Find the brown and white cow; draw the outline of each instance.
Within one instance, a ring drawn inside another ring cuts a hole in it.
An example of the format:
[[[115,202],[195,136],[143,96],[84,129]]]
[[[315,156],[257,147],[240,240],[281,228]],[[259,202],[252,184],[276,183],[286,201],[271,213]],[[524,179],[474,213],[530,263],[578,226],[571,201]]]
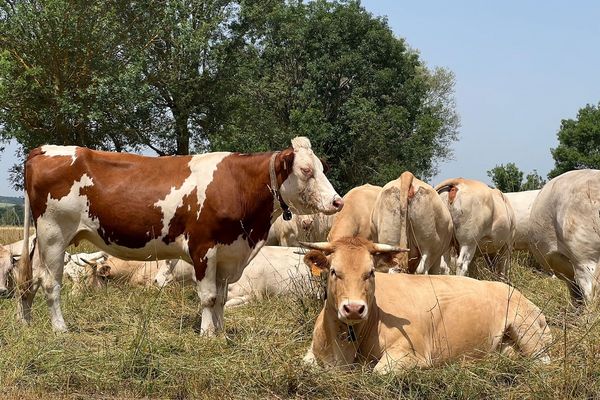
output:
[[[598,289],[600,282],[600,170],[585,169],[567,172],[549,181],[538,194],[532,206],[529,224],[529,246],[531,252],[539,263],[567,283],[573,301],[576,305],[583,301],[589,302],[598,297]]]
[[[286,221],[283,217],[283,215],[278,217],[272,225],[270,229],[266,243],[269,246],[299,246],[300,241],[316,241],[318,242],[326,240],[328,234],[331,228],[333,215],[315,214],[307,215],[293,215],[290,221]]]
[[[410,249],[410,253],[402,253],[396,263],[395,269],[401,271],[421,274],[428,273],[438,274],[442,273],[447,274],[449,269],[440,270],[441,258],[450,248],[453,236],[452,216],[436,191],[428,184],[418,179],[410,172],[406,171],[397,179],[387,183],[377,197],[372,215],[372,240],[380,243],[384,243]]]
[[[53,330],[67,331],[60,307],[60,292],[63,270],[63,252],[68,245],[86,239],[103,251],[123,259],[137,260],[164,259],[182,259],[194,265],[202,311],[201,333],[212,334],[223,327],[223,307],[227,282],[237,281],[244,267],[264,243],[271,224],[287,206],[302,214],[320,212],[331,214],[341,209],[343,202],[323,173],[322,163],[314,153],[307,138],[299,137],[292,140],[292,146],[280,152],[246,154],[222,152],[188,156],[148,157],[130,154],[105,152],[70,146],[43,146],[30,151],[25,166],[25,231],[29,230],[29,212],[36,226],[41,259],[45,266],[44,273],[35,274],[26,256],[22,258],[18,282],[21,294],[19,314],[22,320],[29,323],[31,306],[37,288],[42,285],[50,311]]]
[[[387,274],[375,272],[376,258],[388,252],[394,253],[401,249],[373,243],[360,238],[343,238],[332,243],[315,243],[308,246],[319,249],[306,253],[305,262],[315,271],[328,271],[327,298],[315,324],[311,346],[304,359],[309,364],[319,363],[329,366],[347,366],[362,360],[376,363],[374,372],[388,372],[416,366],[434,366],[456,358],[479,358],[492,351],[518,352],[526,356],[538,357],[544,362],[548,362],[547,346],[551,343],[551,335],[544,316],[539,309],[516,289],[500,282],[480,281],[465,277],[433,275]]]
[[[491,260],[496,259],[497,269],[501,274],[505,275],[510,259],[515,228],[514,213],[510,204],[499,189],[492,189],[480,181],[462,178],[454,178],[443,181],[435,187],[442,200],[447,206],[451,214],[454,227],[455,238],[460,249],[457,261],[456,273],[463,276],[467,274],[469,265],[478,252]],[[446,252],[444,264],[449,264],[449,253]]]
[[[366,184],[352,189],[344,196],[344,208],[334,216],[332,226],[327,238],[330,242],[339,238],[346,237],[361,237],[367,239],[371,238],[371,216],[374,205],[378,195],[382,189],[380,186],[375,186],[370,184]]]

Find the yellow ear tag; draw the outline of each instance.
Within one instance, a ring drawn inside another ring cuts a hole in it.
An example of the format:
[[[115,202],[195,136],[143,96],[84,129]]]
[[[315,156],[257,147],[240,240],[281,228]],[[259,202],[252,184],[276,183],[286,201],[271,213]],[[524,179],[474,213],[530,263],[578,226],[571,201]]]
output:
[[[322,270],[313,263],[312,262],[310,267],[312,275],[316,277],[320,277],[322,272]]]

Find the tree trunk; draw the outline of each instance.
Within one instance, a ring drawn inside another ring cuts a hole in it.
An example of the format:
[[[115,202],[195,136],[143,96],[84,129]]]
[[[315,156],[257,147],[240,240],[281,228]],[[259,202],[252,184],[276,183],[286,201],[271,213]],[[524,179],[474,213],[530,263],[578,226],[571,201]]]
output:
[[[190,140],[188,128],[188,124],[189,114],[185,112],[180,112],[175,109],[172,110],[175,121],[176,146],[176,154],[181,155],[185,155],[189,154],[189,144]]]

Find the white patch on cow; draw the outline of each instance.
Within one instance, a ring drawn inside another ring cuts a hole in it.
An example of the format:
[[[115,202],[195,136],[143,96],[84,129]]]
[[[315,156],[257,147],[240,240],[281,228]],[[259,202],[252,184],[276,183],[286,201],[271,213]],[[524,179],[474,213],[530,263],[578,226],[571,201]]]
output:
[[[172,187],[170,192],[166,195],[164,199],[158,201],[153,205],[160,208],[163,215],[161,237],[168,235],[170,223],[175,214],[176,210],[183,205],[183,200],[185,196],[190,194],[195,188],[197,189],[198,207],[197,219],[198,219],[206,197],[206,191],[207,187],[212,181],[213,175],[219,163],[227,156],[232,153],[220,152],[193,156],[189,164],[191,172],[180,188]]]
[[[77,147],[75,146],[65,146],[49,145],[45,145],[40,148],[45,155],[50,157],[59,156],[70,156],[72,159],[71,166],[75,161],[76,157],[76,153]]]

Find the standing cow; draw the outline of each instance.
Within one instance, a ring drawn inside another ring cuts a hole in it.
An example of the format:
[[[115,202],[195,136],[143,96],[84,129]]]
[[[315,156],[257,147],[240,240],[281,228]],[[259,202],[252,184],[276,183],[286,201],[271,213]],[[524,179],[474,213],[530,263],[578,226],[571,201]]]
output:
[[[410,253],[399,253],[399,258],[394,263],[397,270],[421,274],[430,272],[435,274],[448,273],[447,267],[442,271],[440,267],[442,256],[449,250],[453,235],[452,216],[436,191],[428,184],[418,179],[410,172],[406,171],[397,179],[390,182],[383,187],[376,200],[372,215],[372,240],[379,243],[384,243],[410,249]]]
[[[343,237],[361,237],[367,239],[371,238],[371,216],[378,194],[382,191],[382,187],[366,184],[352,189],[344,196],[344,208],[333,217],[333,221],[331,229],[328,235],[328,240],[333,241]]]
[[[595,297],[600,273],[600,170],[585,169],[565,173],[549,181],[540,192],[532,206],[529,225],[530,250],[540,264],[567,282],[573,301],[577,303],[583,300],[590,301]]]
[[[334,213],[342,208],[343,202],[323,173],[322,162],[314,155],[308,138],[299,137],[292,140],[292,147],[280,152],[249,154],[222,152],[190,156],[148,157],[130,154],[105,152],[70,146],[43,146],[30,151],[25,166],[25,232],[29,229],[30,212],[36,227],[41,260],[46,267],[33,271],[28,257],[22,257],[18,277],[18,286],[20,290],[19,315],[25,323],[31,320],[31,305],[37,288],[41,285],[45,293],[54,331],[67,331],[60,307],[60,292],[63,270],[63,253],[68,245],[86,239],[102,250],[123,259],[137,260],[162,259],[182,259],[194,265],[202,313],[201,332],[210,335],[223,327],[223,305],[226,294],[226,282],[236,282],[244,268],[264,243],[272,221],[283,212],[289,213],[288,205],[298,213]]]
[[[504,193],[505,196],[509,201],[514,212],[515,218],[515,231],[513,247],[514,250],[529,250],[529,224],[532,205],[540,191],[541,190],[531,190],[527,191]]]
[[[515,228],[514,219],[514,213],[510,204],[498,189],[492,189],[483,183],[475,180],[460,178],[446,180],[434,187],[450,211],[454,228],[455,237],[460,249],[457,261],[457,275],[466,275],[470,264],[477,251],[491,259],[497,258],[498,269],[501,274],[505,275],[510,259]],[[449,264],[449,254],[445,253],[445,264]]]

